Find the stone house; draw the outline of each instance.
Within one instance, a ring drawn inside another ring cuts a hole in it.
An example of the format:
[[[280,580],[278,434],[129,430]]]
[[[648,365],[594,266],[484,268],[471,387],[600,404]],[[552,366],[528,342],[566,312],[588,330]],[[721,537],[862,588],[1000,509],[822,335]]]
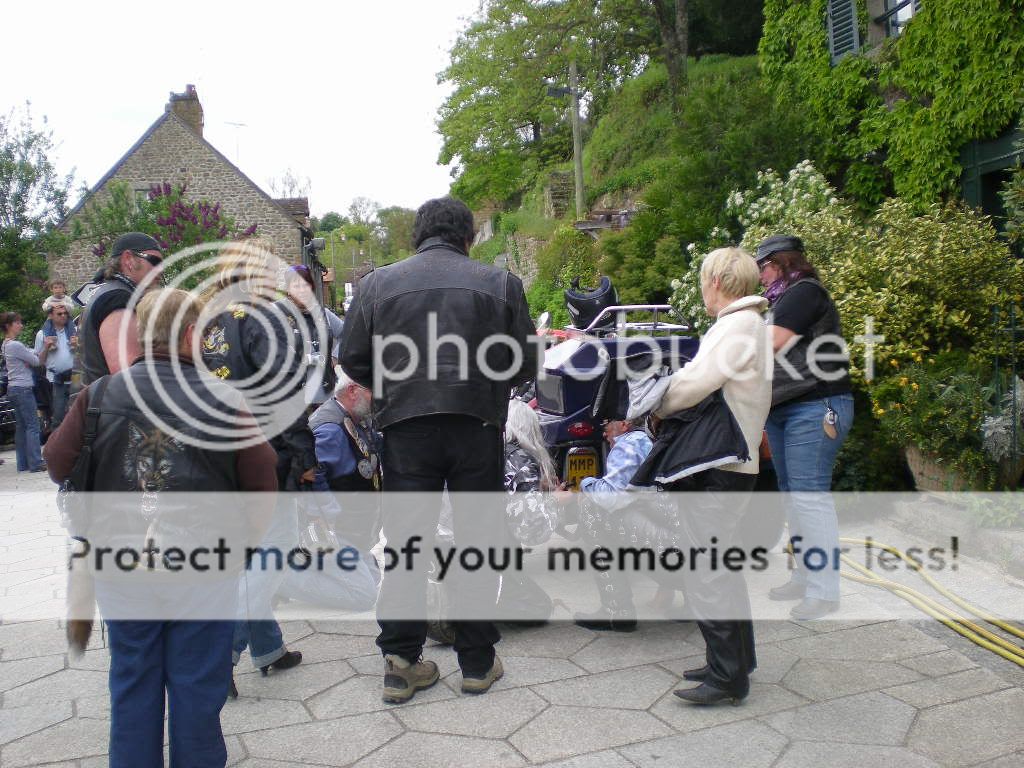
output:
[[[251,180],[203,137],[203,109],[194,86],[188,85],[184,93],[171,93],[164,112],[69,213],[61,224],[62,230],[69,231],[74,220],[88,204],[108,193],[112,181],[128,182],[138,195],[147,195],[151,185],[166,182],[176,185],[185,183],[188,197],[222,203],[222,209],[242,227],[257,224],[257,234],[273,242],[278,256],[291,263],[301,262],[304,244],[311,238],[308,200],[304,198],[274,199]],[[49,260],[50,277],[66,279],[70,289],[91,279],[100,261],[92,252],[92,242],[73,242],[64,256]]]

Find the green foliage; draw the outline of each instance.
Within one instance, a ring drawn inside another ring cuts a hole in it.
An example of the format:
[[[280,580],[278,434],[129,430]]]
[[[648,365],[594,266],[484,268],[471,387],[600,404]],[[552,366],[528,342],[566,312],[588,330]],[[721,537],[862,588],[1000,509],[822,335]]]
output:
[[[315,231],[324,233],[331,232],[349,222],[348,219],[335,211],[330,211],[316,222]]]
[[[567,98],[547,95],[547,85],[566,87],[570,60],[576,61],[580,75],[579,91],[586,105],[588,124],[595,125],[606,112],[619,87],[656,59],[663,68],[666,60],[678,61],[675,3],[640,0],[572,0],[539,3],[528,0],[485,0],[451,49],[449,65],[438,78],[453,84],[452,93],[439,111],[438,127],[444,141],[439,159],[442,164],[454,163],[452,192],[472,206],[488,201],[511,203],[552,165],[571,156]],[[689,42],[693,53],[754,53],[760,30],[763,0],[689,0]]]
[[[526,292],[526,296],[531,315],[535,320],[544,310],[551,313],[551,328],[561,328],[569,325],[571,321],[564,300],[564,288],[556,286],[551,282],[535,280]]]
[[[173,186],[167,182],[152,185],[144,200],[139,198],[127,182],[113,181],[108,187],[104,196],[87,203],[72,225],[71,239],[90,243],[98,264],[110,255],[109,249],[117,237],[128,231],[144,232],[153,236],[168,256],[199,244],[227,240],[256,234],[257,224],[240,231],[232,216],[223,212],[221,204],[202,199],[188,199],[186,185]],[[208,258],[209,253],[198,253],[165,266],[163,274],[165,280],[170,281],[196,264]],[[182,282],[182,287],[191,288],[198,284],[207,273],[198,272]]]
[[[847,56],[836,66],[831,65],[825,23],[827,0],[767,0],[760,50],[763,74],[786,106],[804,112],[820,142],[815,160],[827,174],[843,181],[843,192],[867,209],[894,193],[920,207],[955,192],[961,171],[958,161],[961,148],[971,140],[992,138],[1004,130],[1018,114],[1024,90],[1024,3],[1020,0],[930,0],[924,3],[898,39],[885,41],[876,51]],[[862,19],[866,19],[866,0],[857,0]]]
[[[894,439],[893,435],[881,428],[879,421],[872,411],[870,398],[863,389],[854,389],[854,417],[853,424],[839,453],[833,475],[833,491],[903,491],[912,489],[910,473],[904,467],[903,444]]]
[[[1006,232],[1009,238],[1019,247],[1024,244],[1024,161],[1019,155],[1011,177],[1004,186],[1001,195],[1007,214]],[[1024,156],[1024,139],[1015,142],[1015,149]],[[1024,116],[1018,122],[1017,130],[1024,133]]]
[[[34,125],[28,104],[19,114],[13,110],[0,118],[0,303],[4,310],[20,312],[25,322],[27,333],[34,332],[42,320],[41,303],[48,293],[46,255],[59,255],[66,249],[66,240],[55,227],[65,214],[68,193],[73,176],[59,177],[50,158],[55,146],[44,117],[42,129]]]
[[[653,64],[644,75],[626,84],[595,131],[587,153],[595,190],[603,192],[634,190],[643,203],[639,213],[625,231],[602,237],[600,242],[601,268],[614,279],[622,300],[632,302],[664,301],[670,292],[670,280],[683,274],[691,262],[687,244],[703,241],[710,230],[731,225],[723,211],[728,191],[753,184],[756,168],[796,164],[807,139],[800,115],[777,109],[773,97],[763,89],[755,58],[708,57],[690,67],[689,89],[678,116],[673,116],[664,94],[665,70]]]
[[[873,388],[874,414],[887,434],[894,442],[917,445],[922,451],[939,456],[967,478],[975,488],[991,488],[995,480],[995,466],[983,450],[980,426],[990,406],[994,388],[983,382],[967,354],[959,350],[929,359],[929,363],[916,363],[902,368],[899,376],[891,376],[878,382]]]
[[[545,239],[550,238],[561,224],[556,220],[547,218],[541,214],[524,206],[516,211],[500,214],[497,227],[499,231],[507,235],[518,233],[530,237]]]
[[[987,218],[962,205],[928,205],[923,212],[900,198],[886,201],[868,218],[841,199],[815,167],[805,160],[784,177],[771,170],[759,174],[755,188],[728,195],[725,214],[744,230],[741,245],[751,253],[766,235],[784,232],[798,235],[840,310],[844,337],[851,343],[851,372],[859,398],[872,405],[859,411],[856,433],[864,437],[862,446],[880,444],[879,452],[844,453],[848,484],[873,479],[883,488],[896,487],[897,477],[885,478],[895,445],[913,443],[951,463],[983,488],[993,483],[992,460],[981,451],[983,418],[995,405],[987,378],[991,376],[994,355],[1007,353],[1008,338],[992,331],[991,306],[1021,305],[1024,264],[1011,258]],[[695,253],[690,272],[674,286],[673,305],[683,316],[693,316],[702,309],[696,275],[704,248],[714,246],[723,233],[715,232]],[[869,358],[862,339],[868,317],[873,321],[874,332],[886,337]],[[872,427],[881,430],[883,439],[869,438]]]
[[[378,228],[377,233],[385,259],[393,260],[404,257],[413,252],[412,237],[416,211],[398,206],[391,206],[379,210],[377,214]]]
[[[548,282],[560,289],[567,287],[573,278],[579,277],[584,284],[596,283],[598,275],[595,262],[593,242],[590,237],[569,226],[561,226],[555,231],[553,237],[537,252],[538,281]]]
[[[489,264],[493,264],[497,256],[506,251],[506,241],[504,236],[499,235],[472,247],[469,254],[471,258],[482,263]]]

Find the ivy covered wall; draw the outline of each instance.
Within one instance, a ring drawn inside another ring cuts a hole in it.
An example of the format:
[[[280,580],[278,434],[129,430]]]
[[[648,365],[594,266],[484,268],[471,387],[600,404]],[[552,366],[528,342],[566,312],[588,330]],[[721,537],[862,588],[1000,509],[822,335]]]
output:
[[[832,65],[827,32],[827,0],[766,0],[764,33],[760,45],[760,60],[764,75],[782,101],[806,113],[821,141],[817,163],[863,206],[872,206],[894,193],[919,205],[958,193],[960,151],[969,141],[992,139],[1014,123],[1024,106],[1024,0],[925,0],[899,37],[870,45]],[[856,0],[863,41],[869,39],[870,11],[877,14],[879,2]]]

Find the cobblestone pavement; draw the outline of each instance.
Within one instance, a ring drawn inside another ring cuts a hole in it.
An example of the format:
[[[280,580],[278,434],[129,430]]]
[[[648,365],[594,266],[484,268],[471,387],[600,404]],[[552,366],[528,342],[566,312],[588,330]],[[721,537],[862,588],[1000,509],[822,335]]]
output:
[[[303,651],[305,661],[295,669],[261,678],[244,658],[236,676],[240,699],[226,703],[222,715],[231,764],[240,768],[294,768],[298,766],[391,766],[440,768],[539,765],[585,768],[757,766],[783,768],[803,766],[978,766],[1008,768],[1024,765],[1024,670],[972,646],[937,623],[901,621],[758,622],[758,665],[749,699],[739,707],[691,708],[671,696],[684,669],[703,663],[703,645],[693,625],[669,621],[644,623],[636,634],[606,636],[561,622],[536,629],[506,631],[499,648],[507,673],[484,697],[461,696],[455,656],[448,648],[428,647],[424,655],[438,662],[444,679],[403,706],[389,706],[380,701],[382,663],[373,642],[376,628],[372,622],[290,622],[283,625],[289,647]],[[106,687],[107,653],[98,634],[82,660],[69,661],[61,627],[49,619],[0,625],[0,766],[98,767],[106,765],[109,702]],[[19,511],[18,494],[47,488],[45,478],[14,473],[12,452],[0,471],[0,598],[5,606],[46,615],[61,598],[64,579],[53,557],[64,545],[55,514],[41,520]],[[872,599],[861,588],[849,590],[850,599]]]

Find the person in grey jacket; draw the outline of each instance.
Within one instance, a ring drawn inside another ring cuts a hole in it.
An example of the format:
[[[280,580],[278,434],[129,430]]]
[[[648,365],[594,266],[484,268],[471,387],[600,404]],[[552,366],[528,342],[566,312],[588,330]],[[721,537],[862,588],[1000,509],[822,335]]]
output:
[[[15,438],[17,471],[43,472],[46,468],[41,456],[39,420],[33,388],[32,368],[40,365],[39,357],[17,339],[24,327],[21,315],[13,311],[0,315],[0,331],[4,339],[2,348],[8,374],[8,397],[15,409],[16,434]]]

